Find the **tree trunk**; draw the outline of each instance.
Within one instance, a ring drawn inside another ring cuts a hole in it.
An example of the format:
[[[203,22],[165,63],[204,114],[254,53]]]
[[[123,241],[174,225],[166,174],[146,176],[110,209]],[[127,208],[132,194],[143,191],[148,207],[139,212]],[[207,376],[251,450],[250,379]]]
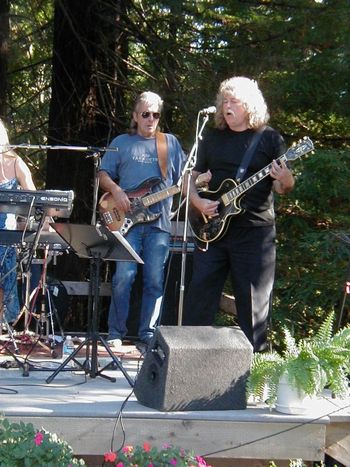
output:
[[[94,197],[95,173],[103,152],[95,149],[105,147],[113,137],[125,127],[124,93],[126,74],[127,37],[121,29],[121,20],[125,2],[117,0],[55,0],[52,76],[52,97],[50,105],[49,118],[48,144],[53,147],[48,151],[46,178],[46,189],[74,190],[75,194],[74,209],[69,219],[71,223],[86,224],[94,223],[95,215],[94,206],[97,196]],[[53,272],[58,280],[86,280],[89,276],[89,262],[70,254],[58,258],[57,268]],[[87,301],[80,297],[73,299],[64,324],[72,329],[82,329],[86,320]],[[67,145],[71,150],[61,150],[56,147]],[[96,148],[87,151],[81,148]]]
[[[128,53],[125,49],[126,36],[120,29],[120,19],[124,1],[78,0],[56,0],[55,5],[53,52],[52,91],[52,98],[50,107],[48,144],[54,147],[48,151],[46,185],[48,189],[74,190],[76,196],[71,221],[89,224],[93,219],[94,210],[93,196],[95,180],[95,172],[102,152],[93,150],[82,150],[86,148],[103,148],[116,133],[118,128],[125,124],[120,115],[124,115],[123,106],[124,96],[119,87],[118,79],[120,73],[127,74],[121,65],[121,53]],[[54,149],[63,145],[71,146],[70,150]]]
[[[9,26],[9,0],[0,0],[0,116],[2,119],[6,115],[7,99],[7,74],[8,52]]]

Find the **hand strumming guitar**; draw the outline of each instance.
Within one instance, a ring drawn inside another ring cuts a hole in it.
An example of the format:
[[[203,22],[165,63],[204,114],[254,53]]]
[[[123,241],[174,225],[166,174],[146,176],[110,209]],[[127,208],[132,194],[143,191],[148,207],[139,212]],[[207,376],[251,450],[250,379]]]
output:
[[[211,178],[211,174],[210,171],[203,174],[198,173],[200,172],[193,171],[191,181],[190,192],[190,196],[191,204],[197,209],[204,215],[208,217],[213,217],[217,215],[217,211],[219,203],[219,201],[215,201],[203,198],[198,195],[197,188],[197,180],[199,176],[202,180],[205,176],[207,178],[207,182],[209,182]]]

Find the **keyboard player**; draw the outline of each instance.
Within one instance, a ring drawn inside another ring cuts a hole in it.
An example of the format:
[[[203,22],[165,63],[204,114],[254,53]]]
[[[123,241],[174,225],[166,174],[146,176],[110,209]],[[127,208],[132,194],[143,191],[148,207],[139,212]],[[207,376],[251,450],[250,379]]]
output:
[[[2,331],[3,322],[5,317],[7,323],[14,322],[20,311],[19,300],[17,288],[16,249],[11,246],[0,246],[0,334]],[[33,181],[32,175],[28,166],[12,149],[5,149],[9,144],[8,134],[5,126],[0,118],[0,190],[12,190],[16,189],[35,190],[36,188]],[[17,223],[15,214],[8,212],[0,212],[0,230],[13,230],[17,228]]]

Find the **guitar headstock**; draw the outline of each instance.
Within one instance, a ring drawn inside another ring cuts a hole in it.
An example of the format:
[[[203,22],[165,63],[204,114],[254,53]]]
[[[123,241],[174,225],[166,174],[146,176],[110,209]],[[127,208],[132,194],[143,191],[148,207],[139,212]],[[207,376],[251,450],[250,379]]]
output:
[[[304,137],[303,139],[299,140],[299,142],[298,143],[294,143],[287,151],[285,155],[287,161],[288,160],[294,160],[314,150],[314,147],[313,143],[309,137]]]

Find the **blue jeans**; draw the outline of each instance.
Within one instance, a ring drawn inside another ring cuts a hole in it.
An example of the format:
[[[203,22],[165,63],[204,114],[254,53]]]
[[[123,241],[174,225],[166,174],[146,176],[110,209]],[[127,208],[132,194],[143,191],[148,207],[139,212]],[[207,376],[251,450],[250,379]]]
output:
[[[134,250],[140,255],[144,262],[143,269],[143,282],[142,301],[138,333],[140,340],[147,342],[152,338],[157,321],[159,317],[163,295],[164,269],[168,257],[169,249],[169,242],[170,234],[148,224],[143,224],[134,226],[127,235],[126,239]],[[137,263],[119,261],[116,265],[116,270],[112,279],[112,294],[108,317],[109,339],[122,338],[127,334],[127,321],[129,313],[129,306],[131,289],[137,273]]]

